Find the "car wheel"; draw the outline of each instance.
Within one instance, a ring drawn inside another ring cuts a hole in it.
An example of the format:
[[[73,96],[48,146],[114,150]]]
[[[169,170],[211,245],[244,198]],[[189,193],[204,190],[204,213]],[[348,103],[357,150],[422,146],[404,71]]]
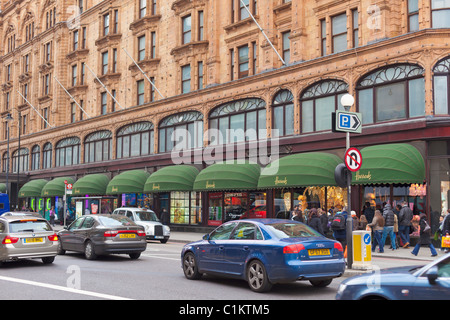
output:
[[[62,244],[61,239],[59,239],[58,244],[57,254],[59,255],[63,255],[67,252],[62,248]]]
[[[55,258],[56,257],[44,257],[43,259],[42,257],[42,262],[45,264],[50,264],[54,262]]]
[[[163,244],[167,243],[168,239],[163,239],[159,241],[162,243]]]
[[[331,285],[332,279],[327,279],[325,280],[310,280],[310,282],[313,286],[318,287],[325,287],[329,285],[330,283]]]
[[[201,273],[199,273],[197,264],[196,259],[193,253],[189,252],[188,253],[184,255],[183,262],[183,269],[185,277],[190,280],[196,280],[201,278]]]
[[[258,260],[254,260],[250,262],[250,263],[247,269],[247,280],[251,290],[257,292],[266,292],[268,291],[273,287],[269,280],[263,263]]]
[[[86,259],[91,260],[95,260],[97,257],[96,253],[95,255],[95,250],[94,245],[91,241],[87,241],[85,245],[85,255]]]
[[[141,253],[130,253],[129,255],[132,260],[134,260],[138,259],[141,255]]]

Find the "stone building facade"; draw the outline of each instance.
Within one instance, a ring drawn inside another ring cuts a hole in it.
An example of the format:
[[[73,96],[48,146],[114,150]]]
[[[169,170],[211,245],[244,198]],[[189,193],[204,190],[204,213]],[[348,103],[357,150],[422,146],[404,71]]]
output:
[[[172,142],[165,138],[173,128],[196,121],[201,123],[195,130],[206,133],[208,128],[220,128],[220,120],[232,122],[233,111],[216,111],[220,107],[254,99],[264,102],[258,109],[257,128],[266,130],[267,137],[273,138],[272,128],[280,129],[280,155],[345,148],[344,134],[331,133],[330,112],[342,107],[337,99],[346,91],[356,97],[352,110],[363,113],[363,134],[352,137],[354,146],[362,147],[382,143],[416,143],[427,163],[427,185],[430,189],[434,153],[430,154],[432,140],[446,142],[450,134],[449,58],[450,8],[439,0],[350,0],[346,1],[266,0],[134,0],[108,1],[88,0],[54,1],[50,0],[22,1],[2,0],[0,19],[0,77],[2,85],[0,95],[0,151],[3,174],[6,170],[8,143],[10,152],[10,173],[20,173],[20,185],[29,180],[70,175],[76,178],[92,173],[103,172],[113,176],[122,171],[139,168],[152,172],[173,163],[170,153]],[[149,131],[139,142],[140,150],[134,150],[127,137],[144,130]],[[191,145],[197,148],[206,147],[209,143],[207,135]],[[324,106],[319,99],[333,96],[333,104]],[[246,130],[256,125],[241,122],[233,124]],[[382,98],[392,95],[393,105],[382,104]],[[245,110],[232,105],[237,114],[247,114]],[[447,150],[437,153],[439,159],[448,157]],[[283,111],[276,116],[274,106],[283,106]],[[104,145],[95,156],[96,143]],[[263,32],[249,15],[250,10]],[[428,211],[435,210],[428,199]],[[8,113],[14,120],[6,120]],[[135,125],[144,123],[144,128]]]

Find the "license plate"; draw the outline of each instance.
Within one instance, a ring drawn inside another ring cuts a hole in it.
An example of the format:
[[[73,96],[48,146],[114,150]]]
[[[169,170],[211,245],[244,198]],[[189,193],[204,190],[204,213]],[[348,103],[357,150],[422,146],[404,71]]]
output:
[[[312,250],[308,250],[309,257],[310,256],[317,256],[330,255],[330,250],[328,249],[310,249]]]
[[[41,237],[39,238],[27,238],[23,239],[24,244],[35,243],[43,243],[44,241],[45,240]]]
[[[165,237],[161,236],[155,236],[155,239],[162,239]]]
[[[120,234],[120,238],[134,238],[137,236],[134,234]]]

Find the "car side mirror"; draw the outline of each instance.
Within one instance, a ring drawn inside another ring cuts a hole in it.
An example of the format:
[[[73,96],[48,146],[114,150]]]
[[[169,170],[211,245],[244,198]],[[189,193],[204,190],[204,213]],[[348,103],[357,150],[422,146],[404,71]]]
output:
[[[426,274],[426,275],[428,279],[429,283],[433,285],[436,284],[436,280],[438,279],[438,267],[436,266],[432,266],[434,267],[430,268]]]
[[[202,239],[205,240],[209,241],[210,239],[210,234],[205,234],[207,235],[204,235]]]

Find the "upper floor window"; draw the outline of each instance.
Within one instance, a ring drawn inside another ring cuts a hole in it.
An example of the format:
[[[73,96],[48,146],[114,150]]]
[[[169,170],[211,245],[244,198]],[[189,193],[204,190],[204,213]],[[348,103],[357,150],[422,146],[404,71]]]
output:
[[[213,109],[209,117],[209,123],[210,129],[216,129],[211,131],[210,140],[210,144],[223,144],[253,140],[257,140],[262,138],[266,138],[266,104],[264,100],[253,98],[249,98],[225,104]]]
[[[139,122],[124,127],[120,129],[117,133],[117,149],[116,154],[118,159],[139,156],[148,155],[153,153],[154,145],[154,125],[150,122]]]
[[[285,136],[294,134],[294,97],[289,90],[281,90],[275,97],[273,101],[272,110],[273,114],[272,131],[272,137]]]
[[[344,13],[331,18],[332,26],[332,52],[336,53],[347,50],[347,15]]]
[[[48,143],[45,144],[43,148],[43,162],[42,167],[43,169],[47,169],[52,167],[52,144],[48,142]]]
[[[17,150],[13,152],[12,157],[12,162],[13,160],[12,166],[13,172],[21,172],[28,171],[29,169],[29,150],[26,148],[22,148],[19,150]]]
[[[419,0],[408,0],[407,4],[408,14],[408,31],[412,32],[414,31],[418,31],[419,29]]]
[[[254,15],[258,14],[257,13],[257,1],[255,0],[228,0],[231,1],[231,23],[233,23],[237,21],[246,19],[250,17],[248,10],[253,14]],[[246,6],[248,9],[247,11]]]
[[[191,42],[192,25],[191,22],[191,15],[189,15],[182,18],[182,44],[186,44]]]
[[[77,137],[73,137],[71,138],[67,138],[60,141],[56,144],[55,152],[56,167],[67,166],[75,165],[80,163],[80,139]]]
[[[433,70],[434,75],[433,79],[434,83],[434,115],[446,115],[450,114],[449,94],[450,90],[450,57],[447,57],[436,64]]]
[[[203,147],[203,116],[200,112],[192,111],[179,114],[176,114],[163,119],[159,126],[159,152],[169,152],[173,150],[189,149],[194,148],[199,148]]]
[[[363,118],[363,124],[375,123],[421,116],[425,115],[425,94],[424,69],[416,65],[401,64],[393,66],[388,66],[377,70],[363,77],[357,84],[358,106]]]
[[[326,80],[315,84],[306,89],[301,96],[301,122],[302,132],[306,133],[318,131],[331,130],[332,113],[339,109],[344,110],[340,103],[340,100],[343,95],[348,92],[348,86],[345,82],[338,80]]]
[[[432,23],[432,27],[435,28],[450,28],[450,1],[446,0],[431,0]]]
[[[39,145],[35,145],[34,147],[33,145],[31,156],[31,170],[39,170],[40,168],[40,147]]]
[[[86,137],[84,144],[85,155],[84,156],[85,160],[83,161],[86,163],[96,162],[107,161],[111,159],[112,149],[112,135],[111,131],[104,130],[102,131],[94,132]]]

